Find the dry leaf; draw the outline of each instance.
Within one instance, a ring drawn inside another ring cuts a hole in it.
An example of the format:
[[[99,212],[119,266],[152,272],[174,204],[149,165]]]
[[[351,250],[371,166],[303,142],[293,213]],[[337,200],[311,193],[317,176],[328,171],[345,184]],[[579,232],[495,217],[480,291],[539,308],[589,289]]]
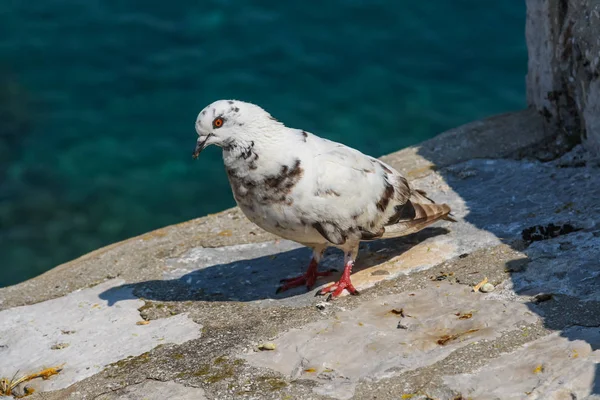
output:
[[[449,342],[457,339],[465,335],[476,332],[480,329],[470,329],[470,330],[460,333],[452,335],[443,335],[437,342],[437,344],[441,345],[445,345]]]
[[[16,387],[22,383],[30,381],[37,378],[42,378],[43,380],[47,380],[52,376],[58,374],[62,369],[64,364],[56,367],[47,368],[39,372],[24,376],[18,379],[12,379],[4,378],[0,379],[0,395],[4,395],[8,396],[13,394],[12,392]],[[25,394],[28,395],[33,393],[33,390],[29,390],[25,387]]]
[[[454,314],[459,317],[460,320],[464,320],[472,318],[472,313],[459,313],[461,312]]]

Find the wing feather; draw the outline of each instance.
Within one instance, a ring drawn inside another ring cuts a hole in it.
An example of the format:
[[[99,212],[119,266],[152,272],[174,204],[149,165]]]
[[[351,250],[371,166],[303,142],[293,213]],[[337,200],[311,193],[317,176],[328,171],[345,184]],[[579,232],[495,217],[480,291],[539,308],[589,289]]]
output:
[[[306,168],[306,186],[299,188],[309,199],[303,199],[311,204],[310,211],[303,219],[313,226],[328,241],[335,244],[342,244],[348,237],[360,240],[369,240],[381,237],[385,233],[384,227],[392,216],[396,214],[396,207],[405,204],[410,196],[410,188],[405,178],[381,161],[341,144],[312,136],[310,152],[312,161]]]

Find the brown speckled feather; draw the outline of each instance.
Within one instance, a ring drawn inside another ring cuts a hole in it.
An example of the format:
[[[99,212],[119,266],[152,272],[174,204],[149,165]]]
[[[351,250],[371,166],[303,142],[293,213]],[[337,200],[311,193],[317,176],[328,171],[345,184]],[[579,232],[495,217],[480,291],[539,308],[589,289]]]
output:
[[[412,190],[410,198],[404,205],[396,207],[397,213],[390,219],[389,224],[385,226],[385,231],[381,237],[385,238],[397,237],[417,232],[441,219],[455,221],[449,215],[451,211],[450,207],[446,204],[437,204],[432,200],[426,196],[426,193],[420,190]]]

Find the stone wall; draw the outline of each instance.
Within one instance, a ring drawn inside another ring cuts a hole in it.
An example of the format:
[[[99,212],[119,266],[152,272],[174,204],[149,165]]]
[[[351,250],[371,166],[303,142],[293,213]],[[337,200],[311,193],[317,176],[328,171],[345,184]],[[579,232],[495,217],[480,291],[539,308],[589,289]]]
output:
[[[600,0],[527,0],[526,38],[529,56],[527,82],[527,93],[528,103],[536,109],[555,127],[568,138],[577,140],[581,138],[588,149],[600,156]]]

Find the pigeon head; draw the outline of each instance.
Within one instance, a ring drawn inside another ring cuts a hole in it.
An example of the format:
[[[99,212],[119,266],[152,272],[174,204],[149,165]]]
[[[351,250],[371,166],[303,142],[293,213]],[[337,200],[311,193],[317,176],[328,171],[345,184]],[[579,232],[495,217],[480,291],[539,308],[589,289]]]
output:
[[[195,126],[198,138],[193,157],[197,158],[202,150],[208,146],[214,144],[226,150],[248,147],[249,144],[263,136],[281,124],[267,112],[257,105],[236,100],[219,100],[205,107],[198,115]]]

